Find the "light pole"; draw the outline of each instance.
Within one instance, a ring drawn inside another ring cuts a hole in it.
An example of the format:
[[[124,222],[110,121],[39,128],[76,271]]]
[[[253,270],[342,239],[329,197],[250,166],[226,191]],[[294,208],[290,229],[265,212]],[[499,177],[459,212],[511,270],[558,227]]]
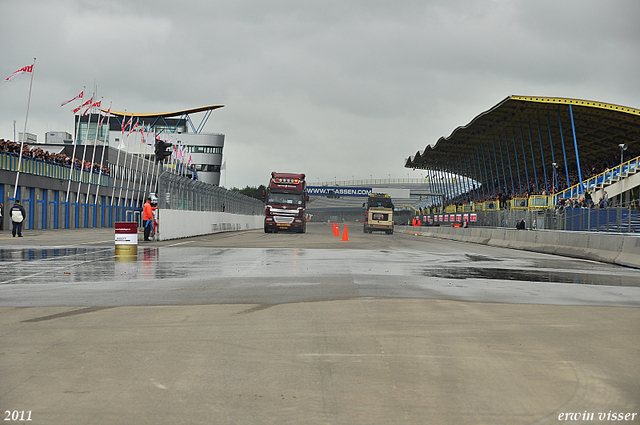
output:
[[[555,193],[558,188],[557,172],[558,164],[554,162],[552,163],[553,171],[552,182],[556,183],[555,184],[553,189],[553,193]]]
[[[628,145],[626,144],[619,144],[619,147],[621,152],[621,156],[620,165],[624,164],[623,163],[623,154],[626,149],[627,151]]]

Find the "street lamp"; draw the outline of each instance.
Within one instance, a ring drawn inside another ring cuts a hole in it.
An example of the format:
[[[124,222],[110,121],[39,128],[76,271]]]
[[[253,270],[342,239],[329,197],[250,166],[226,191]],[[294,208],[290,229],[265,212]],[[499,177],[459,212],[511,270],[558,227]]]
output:
[[[623,143],[624,144],[619,144],[619,146],[621,153],[621,158],[620,163],[622,166],[623,160],[623,154],[626,149],[627,151],[628,145]]]

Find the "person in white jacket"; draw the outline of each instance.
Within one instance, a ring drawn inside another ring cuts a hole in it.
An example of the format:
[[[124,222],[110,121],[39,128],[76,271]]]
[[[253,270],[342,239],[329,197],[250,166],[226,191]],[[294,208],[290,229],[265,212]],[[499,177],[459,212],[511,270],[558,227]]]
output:
[[[24,208],[20,203],[20,200],[16,199],[15,202],[10,211],[10,214],[13,226],[12,227],[12,233],[13,237],[16,237],[16,233],[19,237],[22,237],[22,228],[23,222],[26,217],[26,212]]]

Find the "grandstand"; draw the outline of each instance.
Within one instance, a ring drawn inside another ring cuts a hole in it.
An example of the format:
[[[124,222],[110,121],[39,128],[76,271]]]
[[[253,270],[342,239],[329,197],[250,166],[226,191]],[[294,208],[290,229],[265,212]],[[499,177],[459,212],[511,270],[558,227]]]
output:
[[[459,220],[459,212],[479,212],[485,215],[476,219],[483,225],[511,227],[514,214],[498,216],[491,213],[507,210],[521,215],[528,211],[528,221],[550,228],[573,230],[640,231],[638,212],[640,208],[640,175],[638,171],[640,156],[640,110],[606,103],[575,99],[543,97],[509,96],[491,109],[480,114],[467,125],[456,128],[449,137],[443,138],[406,159],[404,167],[427,170],[433,174],[455,174],[475,182],[470,188],[445,186],[442,202],[430,210],[440,218]],[[619,208],[617,212],[593,212],[597,208]]]

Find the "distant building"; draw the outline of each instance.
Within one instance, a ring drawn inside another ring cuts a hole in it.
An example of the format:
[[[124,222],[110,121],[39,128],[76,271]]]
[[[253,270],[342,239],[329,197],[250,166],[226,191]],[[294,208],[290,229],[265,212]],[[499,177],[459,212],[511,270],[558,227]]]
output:
[[[188,152],[191,156],[191,164],[197,172],[198,180],[210,184],[218,186],[220,182],[220,168],[223,160],[224,134],[206,133],[200,132],[212,110],[224,105],[216,105],[174,112],[154,114],[121,112],[111,111],[107,127],[105,118],[101,127],[99,123],[106,111],[76,117],[78,145],[105,145],[137,155],[141,155],[149,159],[153,159],[155,137],[159,137],[163,140],[171,142],[175,146],[179,144],[186,146]],[[189,114],[205,112],[205,117],[196,129],[193,124]],[[133,132],[129,125],[123,130],[123,125],[129,124],[129,120],[139,125]]]
[[[45,144],[73,144],[73,137],[70,133],[64,132],[47,132],[45,135]]]
[[[24,138],[25,133],[20,132],[19,134],[18,132],[18,142],[23,142],[23,141],[28,144],[34,144],[38,143],[37,140],[37,135],[30,133],[26,133],[26,138]]]

